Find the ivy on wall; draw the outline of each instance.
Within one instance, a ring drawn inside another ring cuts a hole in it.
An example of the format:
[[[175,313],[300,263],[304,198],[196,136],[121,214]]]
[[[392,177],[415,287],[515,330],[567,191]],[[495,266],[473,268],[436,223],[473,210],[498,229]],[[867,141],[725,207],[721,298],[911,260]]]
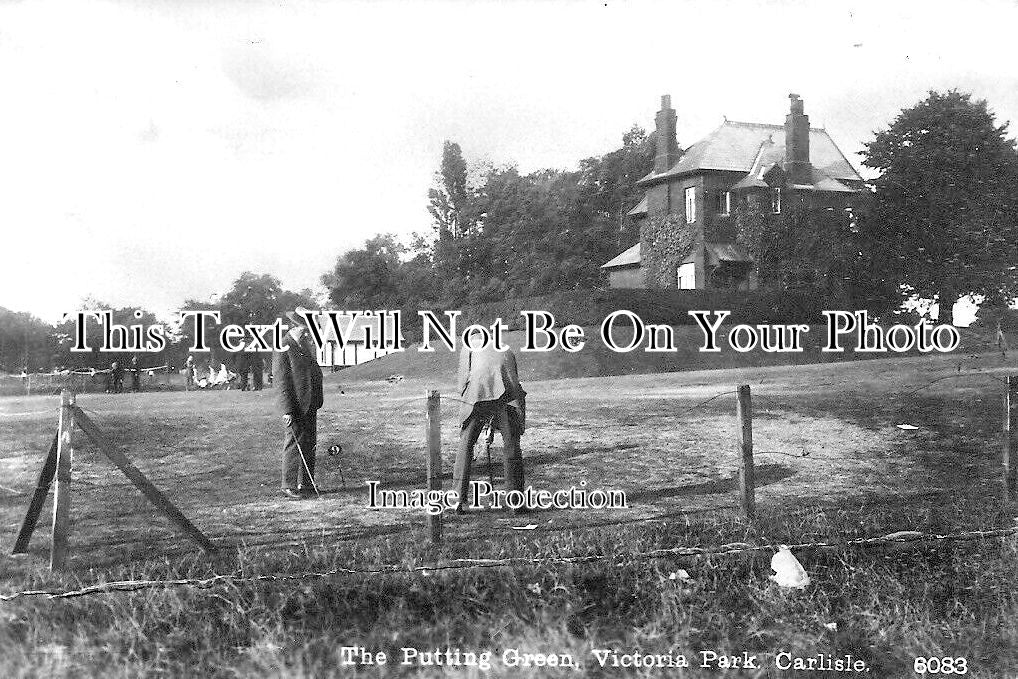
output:
[[[770,205],[760,200],[751,200],[736,209],[737,236],[735,241],[745,247],[754,259],[759,283],[762,287],[800,293],[811,296],[824,303],[843,302],[847,295],[847,284],[856,253],[855,234],[851,231],[849,215],[841,206],[820,200],[818,196],[807,194],[794,194],[783,200],[782,214],[770,214]]]
[[[684,217],[674,214],[669,215],[646,218],[641,228],[641,263],[645,273],[645,283],[648,288],[675,288],[677,284],[677,267],[692,251],[696,242],[695,225],[686,224]]]

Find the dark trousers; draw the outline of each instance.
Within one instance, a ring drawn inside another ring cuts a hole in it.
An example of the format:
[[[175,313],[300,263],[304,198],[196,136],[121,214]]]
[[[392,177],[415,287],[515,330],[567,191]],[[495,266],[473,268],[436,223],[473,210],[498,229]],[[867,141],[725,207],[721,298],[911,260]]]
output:
[[[501,434],[503,445],[503,458],[507,490],[523,490],[523,464],[521,451],[519,430],[510,416],[508,406],[502,401],[485,401],[475,404],[472,412],[461,430],[460,445],[454,467],[453,488],[458,491],[461,505],[468,508],[470,499],[470,480],[473,450],[482,429],[490,421]]]
[[[263,369],[256,366],[253,370],[253,389],[257,391],[258,390],[262,390],[263,386]]]
[[[296,490],[300,488],[311,491],[315,465],[315,454],[317,422],[317,412],[313,411],[307,415],[293,416],[291,426],[287,428],[284,437],[284,449],[282,459],[282,488]],[[301,457],[300,451],[303,451],[304,461]],[[304,460],[308,463],[306,470]]]

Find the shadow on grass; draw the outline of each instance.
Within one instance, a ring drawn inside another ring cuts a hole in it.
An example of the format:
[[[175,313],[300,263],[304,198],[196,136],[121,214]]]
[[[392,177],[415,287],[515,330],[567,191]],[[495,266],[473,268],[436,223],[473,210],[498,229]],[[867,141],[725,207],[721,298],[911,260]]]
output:
[[[529,455],[524,452],[524,463],[527,470],[539,465],[560,463],[578,457],[590,454],[601,454],[609,450],[603,445],[593,445],[591,446],[568,446],[559,451]],[[502,451],[500,447],[493,447],[490,468],[481,443],[479,450],[475,447],[474,460],[471,466],[471,477],[476,478],[488,477],[489,471],[494,478],[502,478],[503,466]],[[377,487],[381,489],[398,488],[407,486],[422,487],[428,479],[426,473],[414,472],[401,475],[397,478],[380,482]],[[333,489],[322,491],[322,495],[350,492],[363,492],[363,486],[351,486],[349,481],[346,489]],[[453,479],[451,470],[440,475],[442,479]],[[633,447],[624,445],[614,447],[618,450]]]
[[[632,491],[627,493],[628,499],[651,502],[676,497],[686,497],[707,494],[722,494],[733,493],[738,487],[739,482],[737,473],[731,477],[707,481],[700,483],[680,486]],[[755,465],[755,474],[756,486],[760,487],[779,482],[794,475],[795,471],[789,467],[777,464]]]

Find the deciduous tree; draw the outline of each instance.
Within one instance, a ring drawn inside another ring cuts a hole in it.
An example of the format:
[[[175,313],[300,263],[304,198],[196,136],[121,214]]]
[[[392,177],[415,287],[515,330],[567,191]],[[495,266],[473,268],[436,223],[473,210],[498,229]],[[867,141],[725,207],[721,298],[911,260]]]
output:
[[[1014,295],[1018,286],[1018,159],[1013,141],[1007,137],[1007,125],[998,125],[985,100],[973,100],[972,95],[952,90],[943,93],[931,91],[926,99],[900,113],[890,126],[866,145],[864,165],[880,171],[872,214],[862,222],[862,241],[875,249],[869,254],[873,268],[895,277],[906,292],[940,302],[942,320],[951,321],[953,304],[961,295]]]

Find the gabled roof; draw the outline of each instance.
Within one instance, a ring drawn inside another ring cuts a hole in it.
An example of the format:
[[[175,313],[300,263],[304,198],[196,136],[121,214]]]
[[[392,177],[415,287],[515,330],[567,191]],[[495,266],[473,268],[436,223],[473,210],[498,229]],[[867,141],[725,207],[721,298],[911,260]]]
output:
[[[810,169],[812,174],[812,184],[795,184],[792,188],[800,190],[851,193],[855,193],[856,189],[851,188],[814,167]],[[766,180],[768,174],[774,169],[781,170],[780,161],[769,164],[754,164],[754,168],[730,189],[734,191],[751,188],[767,188],[769,185]]]
[[[653,183],[662,179],[707,170],[749,172],[761,161],[763,154],[772,161],[767,166],[783,159],[785,152],[785,131],[783,126],[764,124],[726,121],[707,136],[686,149],[677,163],[667,171],[659,174],[652,172],[640,180],[640,184]],[[810,128],[810,161],[814,168],[821,171],[825,176],[835,180],[862,181],[861,177],[848,161],[825,130]]]
[[[631,210],[626,214],[629,216],[640,216],[648,214],[648,199],[645,195],[644,198]]]
[[[634,266],[638,266],[641,262],[640,247],[639,242],[600,267],[604,269],[621,268]]]

